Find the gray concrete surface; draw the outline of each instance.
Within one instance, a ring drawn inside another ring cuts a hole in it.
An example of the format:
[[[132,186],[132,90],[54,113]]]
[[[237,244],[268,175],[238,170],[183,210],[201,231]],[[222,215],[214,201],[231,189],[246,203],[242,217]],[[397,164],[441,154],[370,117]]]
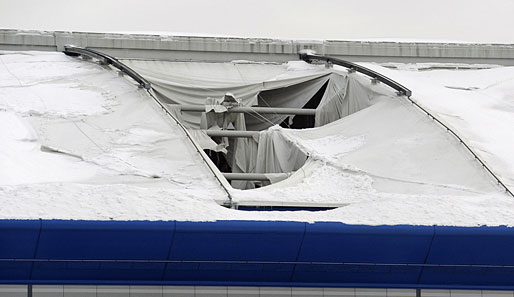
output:
[[[7,29],[0,29],[0,50],[27,50],[62,51],[65,44],[92,48],[122,58],[153,59],[178,61],[222,61],[243,60],[277,62],[281,62],[298,59],[298,52],[303,49],[313,49],[319,54],[329,55],[351,61],[372,62],[406,62],[416,63],[429,62],[514,65],[514,44],[478,44],[393,42],[336,41],[330,40],[307,41],[303,40],[284,40],[272,39],[182,36],[169,36],[134,34],[97,33],[75,32],[22,31]]]

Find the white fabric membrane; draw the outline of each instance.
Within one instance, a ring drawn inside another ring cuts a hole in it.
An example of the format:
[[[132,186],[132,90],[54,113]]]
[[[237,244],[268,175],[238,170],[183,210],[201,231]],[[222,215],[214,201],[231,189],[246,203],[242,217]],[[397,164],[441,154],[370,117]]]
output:
[[[310,176],[324,164],[352,174],[369,176],[373,181],[373,191],[412,194],[459,194],[480,193],[498,190],[455,140],[402,97],[398,97],[393,90],[381,84],[376,84],[363,75],[303,62],[290,62],[282,65],[258,63],[214,63],[147,61],[125,60],[127,64],[150,81],[158,98],[164,102],[172,104],[205,105],[207,98],[220,98],[229,93],[239,100],[239,106],[304,107],[320,89],[325,88],[315,114],[315,128],[296,130],[276,127],[289,116],[277,114],[253,116],[210,112],[206,115],[217,113],[217,118],[233,117],[232,126],[207,125],[201,128],[208,129],[228,128],[238,130],[262,131],[254,138],[234,138],[220,146],[199,129],[202,121],[202,112],[185,112],[175,109],[175,114],[189,129],[204,149],[227,152],[227,160],[233,172],[269,174],[273,185],[259,190],[279,188],[301,183],[306,176]],[[233,181],[232,187],[242,189],[255,188],[255,182]],[[272,173],[292,173],[291,177],[286,180],[277,177]],[[270,185],[265,182],[258,185]]]

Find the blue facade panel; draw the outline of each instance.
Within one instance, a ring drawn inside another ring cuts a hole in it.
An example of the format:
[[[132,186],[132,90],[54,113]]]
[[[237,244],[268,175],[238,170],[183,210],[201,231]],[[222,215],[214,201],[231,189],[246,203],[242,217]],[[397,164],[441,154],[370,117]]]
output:
[[[60,260],[49,262],[41,261],[35,263],[33,271],[33,279],[48,280],[58,279],[67,280],[160,280],[163,275],[165,263],[144,263],[139,260],[161,260],[166,259],[170,249],[175,227],[175,222],[140,222],[64,221],[42,221],[41,234],[36,258],[41,260],[48,259]],[[137,262],[129,260],[138,260]]]
[[[424,263],[433,235],[434,227],[410,226],[376,226],[348,225],[337,223],[318,223],[307,225],[305,238],[299,258],[299,262],[318,262],[322,264],[310,265],[297,265],[294,281],[301,282],[326,282],[335,283],[342,282],[367,284],[372,279],[377,283],[415,284],[421,272],[422,266],[407,266],[403,264]]]
[[[514,286],[514,228],[502,227],[477,227],[473,228],[457,227],[442,227],[436,226],[435,234],[430,253],[427,259],[427,264],[434,265],[426,267],[419,282],[425,284],[440,284],[449,285],[453,284],[466,285],[473,285],[480,284],[486,286]]]
[[[40,220],[28,221],[0,220],[0,283],[20,282],[102,284],[169,284],[242,285],[331,286],[456,288],[502,288],[514,289],[514,228],[502,227],[479,227],[367,226],[336,223],[265,222],[249,221],[187,222],[111,221],[74,221]]]
[[[235,281],[284,282],[290,282],[294,264],[287,263],[243,263],[247,261],[280,262],[295,262],[303,239],[305,224],[294,222],[281,222],[220,221],[216,222],[177,222],[176,234],[169,260],[198,260],[202,263],[169,263],[166,272],[166,280],[222,281],[227,279]],[[209,261],[233,261],[228,263],[209,263]]]
[[[0,263],[0,279],[7,280],[30,279],[31,269],[32,263],[24,261],[22,262],[7,261],[10,259],[31,259],[35,257],[41,222],[38,220],[0,220],[0,259],[3,259]]]

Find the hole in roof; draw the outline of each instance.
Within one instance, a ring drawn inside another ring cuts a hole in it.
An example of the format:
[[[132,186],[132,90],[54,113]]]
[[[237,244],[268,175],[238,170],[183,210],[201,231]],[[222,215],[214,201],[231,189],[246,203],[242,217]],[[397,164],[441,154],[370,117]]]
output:
[[[349,99],[358,95],[346,96],[350,79],[348,74],[326,73],[317,77],[299,80],[294,83],[283,83],[255,93],[256,105],[247,107],[249,98],[239,98],[231,93],[218,97],[208,97],[205,101],[205,105],[174,105],[179,111],[179,119],[184,123],[191,121],[199,122],[200,129],[193,127],[194,133],[208,156],[234,188],[246,190],[264,187],[288,178],[304,165],[309,156],[295,144],[282,135],[280,129],[305,129],[318,127],[369,106],[369,98]],[[359,100],[363,102],[354,103],[349,100]],[[322,121],[315,117],[321,114]]]
[[[156,96],[170,107],[177,118],[190,130],[193,137],[211,160],[234,188],[245,190],[264,187],[287,178],[303,166],[309,155],[287,137],[282,129],[305,129],[319,127],[371,105],[368,96],[359,91],[363,87],[360,82],[355,82],[357,74],[332,69],[326,66],[308,64],[302,61],[296,61],[278,65],[270,65],[259,63],[245,63],[157,62],[131,61],[137,69],[152,73],[161,80],[155,90]],[[348,88],[356,88],[354,92],[347,92]]]

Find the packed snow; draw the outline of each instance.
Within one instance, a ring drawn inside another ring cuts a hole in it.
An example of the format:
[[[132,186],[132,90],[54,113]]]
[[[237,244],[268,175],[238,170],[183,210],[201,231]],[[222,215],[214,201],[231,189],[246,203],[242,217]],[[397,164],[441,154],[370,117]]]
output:
[[[514,225],[514,199],[503,191],[454,138],[400,97],[389,100],[382,98],[371,107],[325,127],[297,131],[279,128],[277,132],[311,156],[305,165],[288,179],[264,188],[243,191],[229,188],[230,196],[237,202],[265,200],[324,203],[339,203],[345,206],[333,210],[316,212],[241,211],[224,208],[216,202],[228,200],[227,194],[177,123],[163,112],[152,98],[128,78],[120,76],[111,68],[57,53],[22,52],[0,54],[0,162],[0,219],[169,220],[210,221],[219,220],[280,220],[314,222],[325,221],[375,225],[389,224],[480,226]],[[514,188],[514,140],[511,129],[514,125],[514,67],[497,67],[489,69],[416,71],[410,67],[391,69],[374,64],[365,65],[402,83],[413,91],[413,99],[429,109],[458,132],[510,188]],[[413,127],[398,127],[385,123],[375,124],[386,128],[368,136],[352,126],[373,112],[380,114],[380,108],[387,108],[400,114],[412,114]],[[426,144],[428,150],[416,152],[428,156],[418,175],[404,176],[401,170],[417,173],[416,165],[404,161],[406,155],[389,155],[380,153],[394,147],[398,152],[413,153]],[[307,70],[311,67],[300,63],[288,63],[289,71]],[[374,140],[378,135],[393,130],[400,138]],[[380,162],[391,165],[391,172],[375,170]],[[435,164],[449,163],[448,172],[438,172]],[[401,192],[390,186],[395,184],[409,185]],[[408,134],[419,127],[431,133]],[[463,170],[450,168],[456,164],[465,166]],[[347,127],[340,133],[334,133],[341,127]],[[453,177],[452,172],[463,173]],[[448,154],[439,156],[440,150]]]
[[[394,71],[372,64],[363,64],[409,87],[413,90],[412,98],[433,113],[447,125],[456,131],[481,159],[483,159],[509,188],[514,192],[514,139],[514,133],[512,129],[514,125],[514,67],[497,67],[489,69],[455,71],[447,70],[414,72],[410,71]]]

